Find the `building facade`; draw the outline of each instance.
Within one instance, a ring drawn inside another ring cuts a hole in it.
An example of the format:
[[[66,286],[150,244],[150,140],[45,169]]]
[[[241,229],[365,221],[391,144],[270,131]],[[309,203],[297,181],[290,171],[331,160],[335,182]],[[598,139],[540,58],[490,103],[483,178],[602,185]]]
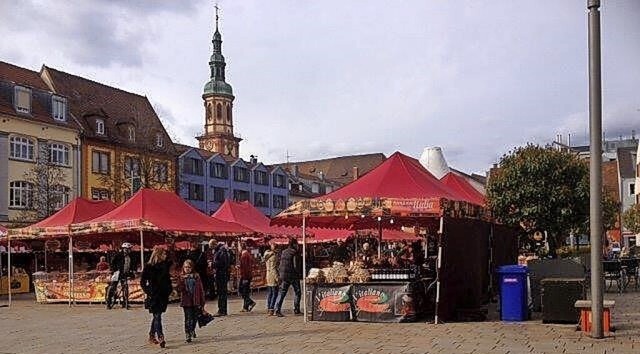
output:
[[[178,195],[202,212],[209,215],[215,212],[226,199],[237,201],[248,201],[266,215],[270,217],[274,216],[286,208],[289,202],[288,195],[287,174],[280,166],[267,166],[259,162],[254,157],[249,161],[184,145],[176,144],[176,148],[180,154],[178,159],[179,181]]]
[[[39,73],[4,62],[0,62],[0,222],[16,225],[35,222],[61,208],[81,192],[80,181],[80,144],[79,133],[80,127],[69,111],[67,96],[52,91],[41,78]]]
[[[142,96],[48,67],[43,65],[40,75],[54,93],[67,97],[70,114],[82,128],[81,175],[83,196],[90,199],[109,199],[120,204],[141,188],[150,188],[171,191],[175,191],[176,182],[175,173],[176,151],[170,138],[148,99]]]

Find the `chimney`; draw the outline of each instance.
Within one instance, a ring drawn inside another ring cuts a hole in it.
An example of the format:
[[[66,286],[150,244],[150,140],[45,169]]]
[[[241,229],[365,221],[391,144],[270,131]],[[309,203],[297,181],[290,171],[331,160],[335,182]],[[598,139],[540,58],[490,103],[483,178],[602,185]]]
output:
[[[353,173],[353,179],[354,181],[358,179],[359,177],[359,170],[358,166],[353,166],[352,175]]]
[[[253,155],[250,155],[250,163],[253,164],[257,164],[258,160],[257,161],[257,156]]]
[[[319,177],[321,181],[324,181],[324,173],[325,172],[321,171],[317,174],[319,174]]]
[[[419,161],[426,169],[438,179],[440,179],[446,175],[450,172],[448,165],[443,155],[441,147],[428,147],[424,149]]]
[[[299,168],[297,164],[294,164],[293,167],[292,173],[294,177],[297,177],[299,172]]]

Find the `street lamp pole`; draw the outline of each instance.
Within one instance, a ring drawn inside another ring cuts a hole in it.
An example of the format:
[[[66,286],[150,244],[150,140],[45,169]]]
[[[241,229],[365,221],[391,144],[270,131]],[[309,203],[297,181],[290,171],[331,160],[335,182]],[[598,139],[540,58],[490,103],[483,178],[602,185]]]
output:
[[[601,170],[602,160],[602,122],[601,67],[600,28],[600,0],[587,0],[588,16],[589,69],[589,107],[590,129],[590,226],[591,260],[591,274],[592,326],[591,337],[596,338],[603,338],[603,297],[602,260],[602,174]]]

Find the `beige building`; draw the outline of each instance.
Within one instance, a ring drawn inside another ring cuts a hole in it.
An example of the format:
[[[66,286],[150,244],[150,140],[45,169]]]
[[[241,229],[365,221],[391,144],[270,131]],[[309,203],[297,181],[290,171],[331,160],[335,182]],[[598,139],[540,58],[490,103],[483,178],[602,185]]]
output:
[[[0,222],[10,225],[30,223],[41,218],[43,213],[50,214],[63,206],[80,193],[80,154],[79,125],[68,112],[67,97],[52,92],[37,72],[0,61]]]

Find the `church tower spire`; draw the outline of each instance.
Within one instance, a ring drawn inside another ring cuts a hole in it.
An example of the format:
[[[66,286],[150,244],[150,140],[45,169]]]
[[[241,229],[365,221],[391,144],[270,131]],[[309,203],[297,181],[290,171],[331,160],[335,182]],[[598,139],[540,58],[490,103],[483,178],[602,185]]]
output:
[[[226,66],[225,58],[222,53],[222,37],[219,30],[219,8],[217,4],[215,6],[215,29],[212,41],[213,47],[212,54],[209,61],[210,73],[210,79],[205,85],[202,97],[204,101],[205,111],[205,117],[204,134],[198,137],[200,148],[214,152],[232,156],[237,158],[239,155],[239,143],[242,139],[235,136],[233,132],[233,113],[232,115],[234,97],[232,88],[230,84],[226,82],[225,74]]]

